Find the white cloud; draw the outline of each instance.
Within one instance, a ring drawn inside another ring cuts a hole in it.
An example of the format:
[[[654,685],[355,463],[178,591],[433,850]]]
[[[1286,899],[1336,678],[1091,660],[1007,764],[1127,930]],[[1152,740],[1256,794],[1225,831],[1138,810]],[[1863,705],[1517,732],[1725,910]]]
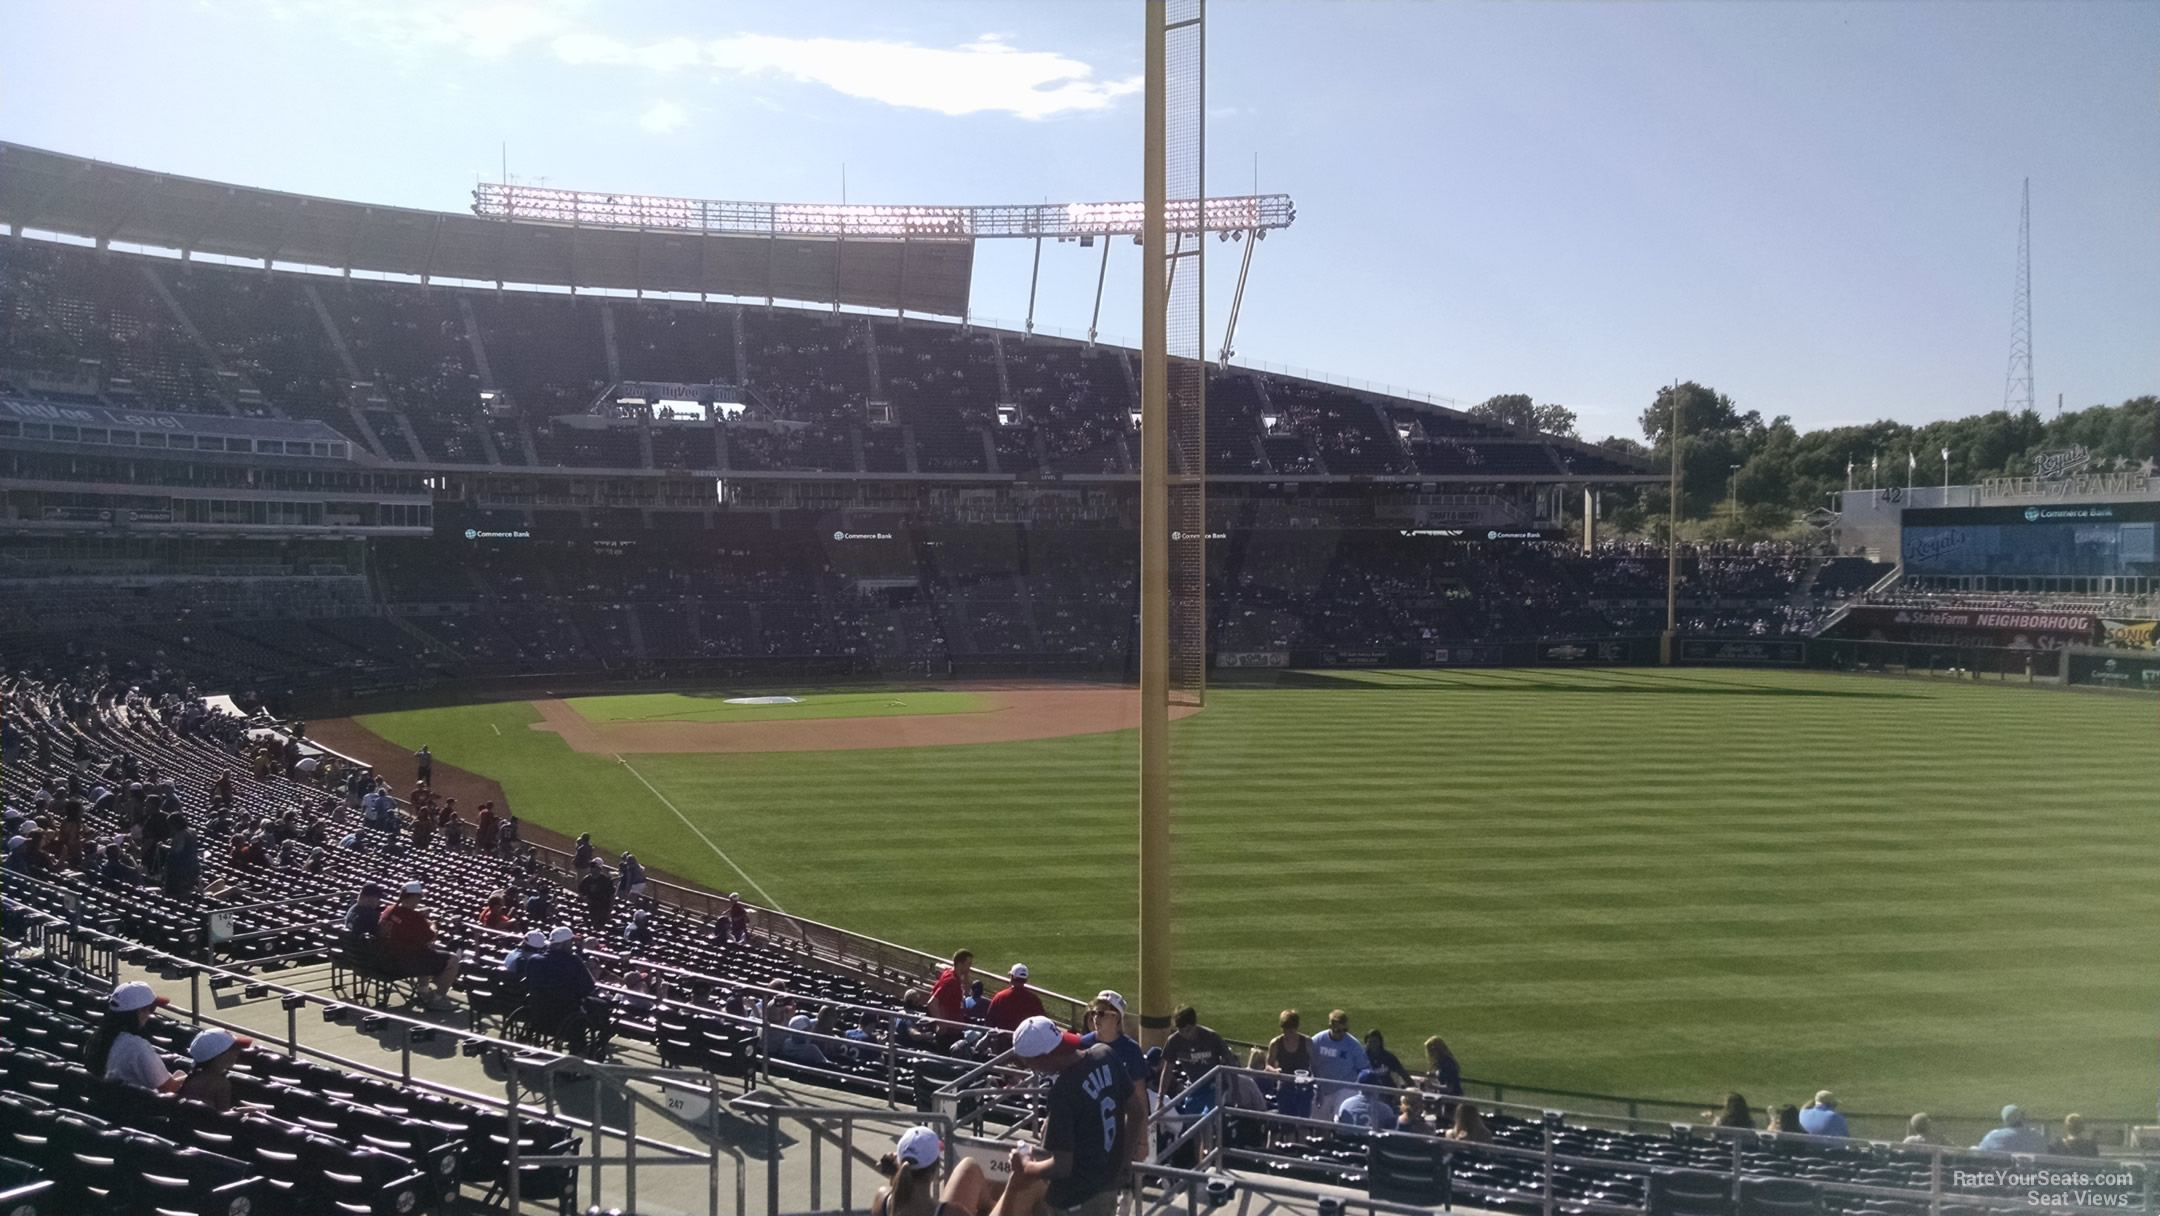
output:
[[[951,49],[883,41],[830,38],[793,38],[750,34],[712,41],[707,47],[716,66],[746,74],[774,74],[800,82],[821,85],[850,97],[955,116],[997,111],[1032,120],[1069,112],[1097,111],[1142,88],[1141,77],[1098,81],[1090,65],[1057,52],[1020,50],[990,35]]]
[[[671,100],[661,99],[654,102],[641,113],[638,119],[638,125],[647,132],[657,134],[667,134],[682,128],[688,121],[689,113],[682,105]]]
[[[1056,51],[1019,49],[1003,35],[986,34],[954,47],[934,47],[887,40],[741,34],[711,40],[677,35],[636,42],[588,27],[579,19],[591,10],[590,0],[466,0],[447,4],[425,0],[385,0],[367,5],[342,0],[257,0],[274,17],[299,9],[334,26],[348,41],[380,47],[414,68],[424,57],[452,53],[489,61],[538,50],[567,65],[663,72],[702,68],[819,86],[855,99],[954,116],[996,112],[1034,121],[1069,113],[1100,111],[1143,89],[1140,76],[1102,80],[1090,63]],[[645,112],[646,129],[675,130],[688,116],[662,102]]]

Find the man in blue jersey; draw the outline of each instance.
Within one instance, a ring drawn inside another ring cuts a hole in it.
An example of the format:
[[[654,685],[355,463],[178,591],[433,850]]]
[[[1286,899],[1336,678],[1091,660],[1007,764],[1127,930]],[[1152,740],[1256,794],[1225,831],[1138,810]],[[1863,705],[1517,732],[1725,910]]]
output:
[[[1850,1133],[1845,1117],[1838,1111],[1836,1100],[1831,1091],[1825,1090],[1817,1093],[1811,1103],[1800,1112],[1801,1129],[1811,1135],[1830,1137],[1849,1137]]]
[[[1118,992],[1106,989],[1099,993],[1090,1006],[1090,1031],[1081,1037],[1080,1044],[1084,1049],[1100,1043],[1109,1045],[1125,1066],[1138,1094],[1144,1101],[1147,1070],[1145,1053],[1135,1039],[1124,1033],[1122,1024],[1126,1008],[1124,1000]]]
[[[1338,1009],[1330,1012],[1328,1030],[1311,1039],[1313,1076],[1322,1082],[1317,1093],[1317,1117],[1331,1121],[1335,1120],[1339,1105],[1353,1091],[1343,1085],[1326,1082],[1353,1082],[1371,1066],[1362,1042],[1349,1032],[1349,1020],[1345,1011]]]
[[[1040,1149],[1016,1148],[1010,1157],[1011,1179],[992,1216],[1113,1216],[1120,1184],[1131,1163],[1146,1156],[1146,1103],[1133,1086],[1116,1052],[1104,1042],[1085,1048],[1046,1017],[1027,1018],[1014,1032],[1014,1052],[1031,1071],[1049,1076]]]

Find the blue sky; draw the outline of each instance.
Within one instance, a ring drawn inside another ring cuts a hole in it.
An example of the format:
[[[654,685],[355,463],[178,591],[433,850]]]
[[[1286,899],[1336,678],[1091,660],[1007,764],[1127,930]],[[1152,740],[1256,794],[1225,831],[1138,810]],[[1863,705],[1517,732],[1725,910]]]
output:
[[[1746,406],[1815,426],[1889,416],[1918,421],[2001,404],[2021,177],[2033,177],[2035,362],[2039,395],[2081,406],[2160,388],[2160,3],[1294,3],[1216,0],[1210,14],[1210,193],[1262,188],[1296,197],[1298,224],[1260,246],[1237,344],[1239,358],[1307,367],[1474,400],[1512,390],[1577,407],[1589,434],[1628,433],[1658,384],[1683,376],[1720,387]],[[363,4],[362,0],[12,0],[0,53],[0,138],[185,174],[368,201],[463,210],[476,175],[495,176],[505,141],[513,175],[558,186],[760,200],[834,200],[865,202],[1001,202],[1137,198],[1141,11],[1137,3],[606,3],[572,0]],[[1039,323],[1084,329],[1097,266],[1072,246],[1045,250]],[[1017,321],[1027,309],[1028,249],[990,244],[978,258],[975,313]],[[1137,251],[1114,250],[1103,332],[1137,335]],[[1217,346],[1238,247],[1210,246],[1210,312]]]

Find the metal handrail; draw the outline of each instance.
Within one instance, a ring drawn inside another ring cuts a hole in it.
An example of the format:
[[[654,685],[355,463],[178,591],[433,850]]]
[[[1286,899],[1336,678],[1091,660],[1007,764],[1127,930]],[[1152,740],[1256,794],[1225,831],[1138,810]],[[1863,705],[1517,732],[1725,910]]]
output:
[[[884,1017],[906,1016],[918,1021],[966,1030],[983,1029],[976,1024],[942,1019],[928,1012],[899,1011],[887,1006],[862,1005],[823,997],[811,997],[801,992],[718,976],[666,963],[641,959],[607,949],[580,944],[580,953],[614,965],[619,969],[640,969],[707,984],[718,985],[760,996],[804,1000],[857,1013],[868,1012]],[[495,929],[466,920],[462,924],[475,935],[486,934],[502,941],[522,941],[523,934],[512,931]],[[710,1010],[672,998],[656,998],[656,1002],[756,1024],[756,1019],[744,1019],[723,1010]],[[952,1057],[939,1056],[949,1061]]]
[[[1740,1161],[1739,1151],[1750,1144],[1796,1145],[1849,1151],[1861,1147],[1874,1154],[1898,1154],[1929,1158],[1938,1187],[1945,1160],[1982,1159],[2017,1167],[2052,1166],[2089,1171],[2104,1167],[2101,1159],[2044,1154],[2016,1154],[1940,1145],[1916,1145],[1856,1138],[1672,1123],[1673,1133],[1727,1141],[1733,1146],[1735,1177],[1786,1177],[1748,1172]],[[1531,1105],[1464,1098],[1456,1100],[1535,1115],[1549,1125],[1558,1118],[1579,1127],[1591,1121],[1624,1122],[1620,1117],[1575,1114]],[[1649,1174],[1664,1168],[1646,1163],[1560,1156],[1553,1158],[1562,1164]],[[1236,1109],[1237,1116],[1291,1125],[1340,1130],[1343,1125],[1271,1111]],[[1917,1192],[1902,1188],[1872,1188],[1859,1184],[1810,1179],[1811,1183],[1875,1197],[1912,1199]],[[1193,1082],[1193,1086],[1216,1083],[1219,1076],[1245,1075],[1282,1081],[1283,1075],[1218,1065]],[[1329,1080],[1320,1084],[1392,1096],[1428,1091]],[[1477,1150],[1528,1155],[1532,1150],[1480,1142]],[[1975,1195],[1973,1199],[1992,1206],[2021,1207],[2020,1201]],[[1444,1141],[1438,1133],[1388,1133]],[[2077,1204],[2049,1204],[2050,1208],[2078,1208]],[[2118,1168],[2124,1168],[2123,1159],[2109,1159]],[[2153,1171],[2143,1170],[2149,1186]],[[1964,1192],[1956,1192],[1960,1202],[1966,1202]],[[1214,1111],[1228,1110],[1219,1102]]]

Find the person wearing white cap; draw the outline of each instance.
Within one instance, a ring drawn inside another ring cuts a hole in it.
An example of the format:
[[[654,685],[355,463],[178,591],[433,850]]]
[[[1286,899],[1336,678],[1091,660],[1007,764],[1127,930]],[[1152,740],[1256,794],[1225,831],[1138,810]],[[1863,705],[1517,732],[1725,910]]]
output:
[[[1012,1031],[1029,1018],[1044,1016],[1045,1010],[1039,997],[1028,985],[1029,971],[1025,964],[1014,964],[1009,971],[1009,985],[990,997],[987,1019],[990,1025],[1001,1030]]]
[[[162,1056],[141,1033],[157,1009],[169,1003],[144,982],[133,981],[117,985],[109,997],[107,1010],[87,1050],[85,1063],[93,1075],[158,1092],[171,1092],[179,1088],[182,1080],[168,1069]]]
[[[546,953],[529,960],[524,970],[527,995],[526,1018],[529,1026],[552,1036],[583,1027],[583,1033],[570,1036],[577,1040],[589,1035],[602,1040],[612,1031],[612,1006],[597,994],[598,985],[584,959],[576,952],[577,936],[566,925],[550,932]],[[573,1049],[584,1050],[583,1041],[572,1042]]]
[[[1976,1151],[2030,1154],[2039,1154],[2047,1151],[2047,1141],[2044,1133],[2028,1124],[2022,1108],[2015,1104],[2004,1105],[2000,1113],[2001,1125],[1985,1134],[1975,1147]]]
[[[514,978],[522,979],[525,966],[534,958],[545,952],[548,946],[548,935],[546,931],[537,928],[528,932],[520,943],[507,952],[501,963],[501,969]]]
[[[918,1125],[900,1134],[893,1150],[879,1160],[876,1167],[889,1181],[872,1199],[870,1216],[983,1216],[993,1201],[995,1188],[975,1159],[960,1157],[940,1193],[935,1184],[946,1152],[935,1129]]]
[[[1046,1097],[1040,1153],[1017,1147],[1011,1155],[1011,1179],[995,1210],[998,1216],[1029,1216],[1044,1208],[1056,1213],[1108,1216],[1115,1210],[1119,1181],[1129,1166],[1147,1152],[1147,1106],[1114,1049],[1102,1042],[1085,1048],[1046,1017],[1032,1017],[1015,1029],[1013,1053],[1031,1070],[1052,1077]]]
[[[1147,1070],[1145,1053],[1136,1040],[1124,1033],[1123,1027],[1126,1005],[1120,993],[1106,989],[1098,994],[1091,1005],[1088,1016],[1089,1032],[1081,1037],[1080,1046],[1088,1047],[1100,1042],[1108,1045],[1117,1053],[1144,1100]]]
[[[191,1043],[188,1053],[195,1067],[178,1089],[180,1098],[200,1101],[219,1111],[230,1111],[236,1104],[228,1074],[242,1050],[253,1045],[253,1039],[218,1028],[209,1028],[199,1032]]]
[[[1811,1135],[1830,1137],[1849,1137],[1850,1133],[1846,1119],[1838,1110],[1835,1096],[1830,1090],[1818,1091],[1811,1103],[1800,1111],[1800,1129]]]

